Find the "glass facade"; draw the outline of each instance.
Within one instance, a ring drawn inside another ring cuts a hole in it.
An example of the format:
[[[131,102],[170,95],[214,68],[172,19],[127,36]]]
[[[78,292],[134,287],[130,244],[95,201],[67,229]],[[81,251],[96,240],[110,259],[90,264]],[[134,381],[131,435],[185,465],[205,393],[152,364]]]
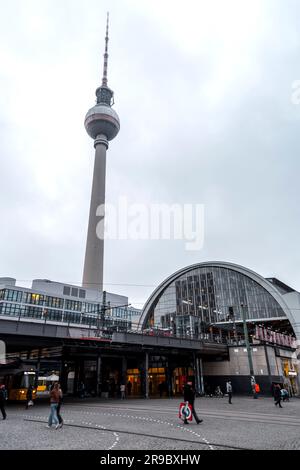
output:
[[[233,269],[222,267],[200,266],[180,275],[155,299],[150,308],[145,328],[150,328],[156,326],[164,329],[168,328],[175,333],[180,335],[190,331],[197,335],[202,332],[206,332],[209,325],[234,319],[237,321],[241,320],[241,304],[246,306],[245,312],[248,319],[258,319],[262,320],[272,318],[287,317],[279,304],[271,294],[257,282],[245,275]]]
[[[99,326],[99,319],[101,315],[101,325],[104,327],[114,327],[127,330],[131,328],[132,317],[136,315],[136,311],[128,308],[121,307],[106,309],[104,317],[102,319],[101,310],[101,304],[97,303],[85,302],[58,297],[50,296],[43,294],[15,289],[5,288],[0,290],[0,315],[29,318],[34,318],[38,320],[71,323],[92,326]]]

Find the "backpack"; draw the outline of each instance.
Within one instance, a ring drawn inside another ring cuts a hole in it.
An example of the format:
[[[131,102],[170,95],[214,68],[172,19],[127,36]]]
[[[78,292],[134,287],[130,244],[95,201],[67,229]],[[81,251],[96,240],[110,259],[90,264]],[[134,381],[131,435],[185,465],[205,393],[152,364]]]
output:
[[[5,389],[0,389],[0,401],[4,401],[7,400],[7,393]]]

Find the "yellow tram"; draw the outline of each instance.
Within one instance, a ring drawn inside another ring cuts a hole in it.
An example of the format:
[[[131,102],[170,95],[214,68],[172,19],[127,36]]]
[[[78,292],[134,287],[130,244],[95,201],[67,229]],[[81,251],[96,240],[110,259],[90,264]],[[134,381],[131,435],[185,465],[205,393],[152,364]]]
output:
[[[0,371],[0,381],[5,384],[8,396],[8,400],[15,401],[25,401],[27,398],[27,393],[29,386],[33,386],[32,398],[35,399],[36,397],[35,381],[36,377],[36,372],[32,370],[9,369],[4,371]]]

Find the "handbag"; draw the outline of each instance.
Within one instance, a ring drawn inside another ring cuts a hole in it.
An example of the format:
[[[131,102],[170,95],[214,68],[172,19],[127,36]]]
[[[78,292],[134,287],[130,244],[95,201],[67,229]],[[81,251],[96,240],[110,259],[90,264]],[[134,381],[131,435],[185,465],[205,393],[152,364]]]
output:
[[[28,405],[29,406],[33,406],[34,404],[35,403],[31,400],[29,400]]]
[[[187,402],[181,402],[179,408],[179,418],[184,421],[186,420],[191,421],[192,421],[192,409],[191,405]]]

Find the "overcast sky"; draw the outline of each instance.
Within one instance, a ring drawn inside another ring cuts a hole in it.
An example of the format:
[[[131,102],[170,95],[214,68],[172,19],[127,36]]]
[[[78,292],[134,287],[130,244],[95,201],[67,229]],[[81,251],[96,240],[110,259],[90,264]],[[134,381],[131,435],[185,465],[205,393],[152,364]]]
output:
[[[205,238],[202,250],[186,251],[184,241],[106,241],[104,282],[107,290],[128,295],[133,305],[141,307],[155,286],[177,269],[197,262],[213,260],[231,261],[248,267],[267,277],[274,276],[300,290],[300,212],[299,208],[300,106],[291,101],[293,82],[300,79],[300,2],[296,0],[229,0],[225,1],[129,0],[104,1],[94,0],[0,0],[0,152],[1,160],[0,211],[0,276],[14,276],[21,285],[34,278],[46,278],[64,282],[81,283],[83,266],[94,156],[93,142],[86,133],[83,124],[85,114],[95,101],[95,89],[101,83],[106,11],[110,10],[109,83],[115,93],[115,108],[121,119],[121,132],[110,145],[107,161],[107,202],[116,203],[121,195],[134,203],[196,203],[205,205]]]

